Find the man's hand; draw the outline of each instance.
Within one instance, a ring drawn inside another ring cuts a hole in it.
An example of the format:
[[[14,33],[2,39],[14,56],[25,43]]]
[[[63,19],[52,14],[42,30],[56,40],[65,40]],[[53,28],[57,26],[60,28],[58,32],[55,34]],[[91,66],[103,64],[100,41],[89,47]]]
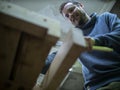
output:
[[[95,44],[95,40],[93,38],[89,37],[84,37],[86,41],[87,47],[88,50],[92,50],[93,45]]]
[[[104,51],[108,52],[112,52],[114,50],[112,48],[101,46],[95,46],[95,40],[93,38],[89,37],[84,37],[86,41],[87,47],[88,52],[89,51],[93,50],[102,51],[106,52]]]

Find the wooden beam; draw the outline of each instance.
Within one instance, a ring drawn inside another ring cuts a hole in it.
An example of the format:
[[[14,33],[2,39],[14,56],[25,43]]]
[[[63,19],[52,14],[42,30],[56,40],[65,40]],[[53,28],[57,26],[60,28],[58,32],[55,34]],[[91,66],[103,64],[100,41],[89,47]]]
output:
[[[0,23],[1,23],[5,25],[11,26],[11,27],[26,33],[34,35],[38,37],[44,37],[46,34],[47,33],[52,36],[56,37],[60,37],[60,25],[59,21],[55,20],[45,16],[39,14],[34,12],[22,7],[18,6],[14,4],[3,1],[0,1],[0,19],[1,17]]]
[[[7,81],[8,81],[8,80],[10,77],[11,72],[13,65],[14,59],[15,59],[18,46],[18,41],[19,43],[21,33],[16,31],[9,27],[5,26],[4,26],[0,24],[0,78],[1,76],[0,81],[0,86]]]
[[[1,74],[0,75],[2,79],[0,79],[0,89],[3,90],[14,90],[23,89],[28,90],[32,89],[35,84],[38,77],[42,69],[45,62],[46,58],[49,53],[50,50],[55,44],[59,38],[60,36],[60,26],[58,21],[54,20],[44,16],[38,14],[32,11],[30,11],[22,7],[3,1],[0,1],[0,44],[1,42],[0,51],[0,72]]]
[[[43,84],[40,86],[41,90],[56,90],[59,86],[62,81],[67,74],[69,70],[72,66],[76,60],[79,56],[81,52],[85,51],[86,44],[82,34],[82,31],[70,30],[70,31],[67,35],[63,44],[60,48],[55,57],[46,75],[45,76],[44,81],[43,79]]]

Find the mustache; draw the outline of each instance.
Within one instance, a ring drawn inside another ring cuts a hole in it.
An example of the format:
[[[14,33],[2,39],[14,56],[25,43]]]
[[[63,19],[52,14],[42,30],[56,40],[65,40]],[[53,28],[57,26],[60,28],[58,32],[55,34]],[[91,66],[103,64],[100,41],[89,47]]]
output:
[[[79,11],[78,13],[77,11],[73,13],[71,17],[74,18],[76,18],[80,16]]]
[[[74,22],[80,18],[80,16],[78,12],[76,12],[72,14],[71,17],[71,21]]]

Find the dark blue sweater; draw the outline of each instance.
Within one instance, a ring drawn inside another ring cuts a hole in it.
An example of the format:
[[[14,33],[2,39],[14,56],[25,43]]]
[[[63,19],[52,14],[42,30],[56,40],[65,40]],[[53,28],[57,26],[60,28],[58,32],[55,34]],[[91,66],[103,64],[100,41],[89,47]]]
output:
[[[82,64],[83,75],[85,80],[85,87],[90,86],[90,90],[96,90],[96,88],[98,88],[113,81],[120,81],[120,19],[115,15],[108,12],[106,12],[100,15],[96,15],[95,13],[91,16],[92,18],[88,23],[81,28],[82,29],[85,36],[90,36],[94,38],[96,43],[95,44],[97,45],[109,47],[115,49],[113,50],[115,51],[111,52],[95,51],[95,50],[87,52],[82,53],[79,58]]]
[[[107,12],[100,15],[99,16],[94,13],[91,17],[93,18],[85,25],[80,29],[82,29],[85,36],[90,36],[94,38],[96,42],[95,44],[97,45],[109,47],[114,49],[114,51],[113,52],[109,52],[95,51],[83,52],[79,57],[82,64],[83,78],[84,76],[85,82],[85,87],[90,86],[90,90],[95,90],[100,87],[105,85],[113,81],[120,81],[120,21],[117,17],[116,15],[115,15]],[[42,73],[46,73],[46,72],[49,67],[49,66],[54,58],[56,54],[56,52],[53,53],[49,55],[48,56],[46,61],[46,65],[42,72]]]

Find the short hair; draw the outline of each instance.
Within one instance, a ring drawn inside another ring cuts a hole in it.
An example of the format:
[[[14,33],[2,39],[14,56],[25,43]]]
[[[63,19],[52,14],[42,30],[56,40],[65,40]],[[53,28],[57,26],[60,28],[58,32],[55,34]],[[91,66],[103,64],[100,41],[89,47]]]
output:
[[[70,2],[71,3],[73,3],[75,5],[79,5],[80,3],[78,1],[74,0],[69,0],[61,4],[59,10],[62,15],[62,11],[65,5]]]

